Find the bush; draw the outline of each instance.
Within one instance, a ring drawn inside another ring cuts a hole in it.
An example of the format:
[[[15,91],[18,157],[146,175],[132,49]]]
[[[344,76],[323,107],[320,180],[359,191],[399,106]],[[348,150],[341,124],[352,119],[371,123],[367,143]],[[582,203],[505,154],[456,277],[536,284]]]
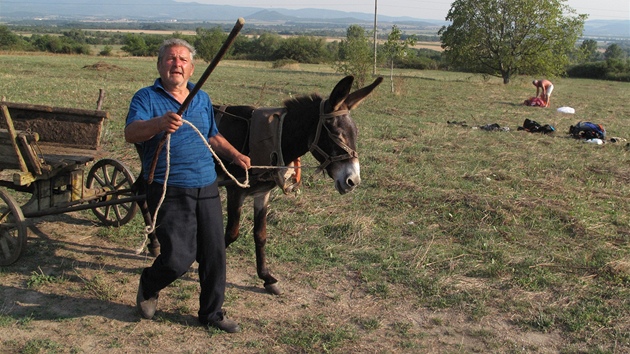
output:
[[[412,48],[408,51],[408,55],[396,59],[395,64],[396,67],[401,68],[421,70],[436,70],[440,68],[441,58],[441,53],[435,50],[423,48],[417,49]]]
[[[406,57],[396,61],[395,66],[399,68],[413,69],[422,70],[437,70],[439,67],[439,62],[427,57],[422,57],[413,56],[409,57]]]
[[[630,61],[628,60],[622,59],[616,58],[618,59],[610,59],[606,60],[606,64],[608,68],[608,72],[611,73],[630,73]]]
[[[86,44],[75,43],[71,45],[71,49],[70,53],[90,55],[92,53],[90,45]]]
[[[580,78],[597,79],[619,81],[630,81],[630,60],[626,59],[611,59],[604,61],[594,62],[577,65],[567,70],[568,76],[572,78]]]
[[[157,35],[153,35],[127,34],[124,40],[124,46],[120,49],[134,56],[157,56],[159,48],[161,44],[169,36]]]
[[[291,59],[303,63],[319,64],[330,60],[329,54],[326,47],[324,39],[320,38],[300,36],[301,37],[293,37],[285,39],[281,42],[277,50],[273,54],[274,59]]]
[[[295,68],[299,68],[299,62],[295,60],[289,59],[283,59],[279,60],[273,61],[272,68],[276,69],[277,68],[287,68],[291,69]]]
[[[108,45],[106,45],[99,53],[99,55],[104,56],[110,56],[112,55],[113,47]]]
[[[630,82],[630,73],[609,73],[605,78],[606,80],[615,81],[626,82]]]
[[[17,35],[12,32],[5,26],[0,26],[0,49],[7,50],[23,50],[28,48],[28,44],[21,36]]]

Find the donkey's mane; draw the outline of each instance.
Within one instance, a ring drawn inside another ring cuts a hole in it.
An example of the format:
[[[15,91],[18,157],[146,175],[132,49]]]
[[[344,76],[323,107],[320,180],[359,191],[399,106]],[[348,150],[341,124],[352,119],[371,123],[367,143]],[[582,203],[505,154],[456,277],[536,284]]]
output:
[[[316,102],[321,100],[323,98],[319,94],[313,93],[314,94],[300,96],[288,99],[283,102],[285,106],[289,111],[294,110],[302,110],[306,107],[315,103]]]

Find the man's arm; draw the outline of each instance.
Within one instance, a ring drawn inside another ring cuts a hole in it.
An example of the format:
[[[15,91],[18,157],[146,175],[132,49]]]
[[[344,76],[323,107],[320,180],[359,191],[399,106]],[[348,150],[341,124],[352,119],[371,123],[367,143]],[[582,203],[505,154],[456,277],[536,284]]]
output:
[[[211,146],[217,154],[231,161],[238,166],[246,170],[248,170],[251,166],[250,158],[247,156],[242,154],[236,149],[219,133],[214,136],[209,138],[209,142]]]
[[[157,134],[161,132],[173,133],[183,125],[182,117],[173,112],[166,112],[164,115],[147,120],[138,120],[131,123],[124,128],[125,140],[130,143],[138,143],[146,141],[150,139]]]

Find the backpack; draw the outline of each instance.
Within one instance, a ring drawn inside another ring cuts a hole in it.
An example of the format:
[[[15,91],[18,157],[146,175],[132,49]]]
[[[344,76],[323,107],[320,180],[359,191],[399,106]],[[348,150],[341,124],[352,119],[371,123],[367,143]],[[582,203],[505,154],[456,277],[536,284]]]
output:
[[[604,140],[606,132],[602,125],[589,122],[579,122],[574,126],[570,126],[569,132],[574,138],[579,139],[592,139],[596,138]]]
[[[542,125],[539,123],[535,121],[529,119],[525,119],[522,127],[519,127],[518,130],[523,130],[534,133],[543,133],[545,134],[552,133],[556,130],[553,126],[546,124],[547,125]]]

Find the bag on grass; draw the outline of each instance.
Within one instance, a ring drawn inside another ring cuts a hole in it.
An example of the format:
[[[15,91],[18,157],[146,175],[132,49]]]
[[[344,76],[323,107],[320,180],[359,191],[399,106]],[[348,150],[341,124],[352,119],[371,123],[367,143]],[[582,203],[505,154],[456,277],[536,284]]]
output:
[[[580,121],[574,126],[570,126],[569,132],[574,138],[579,139],[605,139],[605,135],[606,133],[604,128],[601,124],[597,124],[590,122],[584,122]]]
[[[555,132],[555,128],[549,124],[543,125],[533,120],[527,119],[525,119],[522,127],[519,127],[518,130],[523,130],[534,133],[542,133],[546,134]]]

